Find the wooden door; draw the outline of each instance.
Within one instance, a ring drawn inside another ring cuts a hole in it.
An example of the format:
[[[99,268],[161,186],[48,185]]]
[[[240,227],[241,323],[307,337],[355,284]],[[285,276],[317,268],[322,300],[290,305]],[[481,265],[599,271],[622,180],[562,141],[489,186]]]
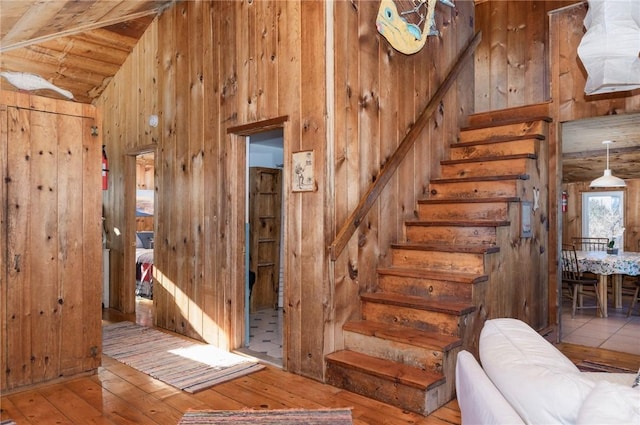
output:
[[[2,223],[2,258],[2,333],[2,353],[0,361],[2,373],[2,391],[97,369],[101,361],[101,291],[102,279],[101,230],[100,139],[92,134],[93,118],[5,106],[1,124],[0,155],[4,185],[2,203],[6,216]]]
[[[255,274],[255,283],[252,289],[250,299],[250,311],[252,312],[263,309],[277,307],[278,299],[280,258],[282,183],[282,173],[280,169],[276,169],[257,167],[251,167],[249,175],[250,182],[249,205],[250,240],[249,245],[249,267]]]

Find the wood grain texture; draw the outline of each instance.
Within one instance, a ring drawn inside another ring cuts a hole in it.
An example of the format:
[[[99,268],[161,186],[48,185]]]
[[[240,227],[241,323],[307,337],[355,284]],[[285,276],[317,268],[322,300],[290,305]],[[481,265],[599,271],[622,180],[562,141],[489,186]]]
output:
[[[5,283],[2,287],[2,297],[7,303],[3,311],[2,346],[8,348],[2,352],[2,390],[9,390],[97,369],[100,362],[100,278],[102,271],[100,245],[100,138],[91,134],[94,118],[81,116],[91,110],[51,99],[41,99],[23,94],[12,96],[7,94],[2,96],[4,111],[2,155],[7,164],[5,207],[8,214],[3,222],[7,250],[2,251]],[[16,107],[24,104],[33,106],[25,108]]]
[[[187,1],[168,10],[152,24],[101,100],[107,114],[105,134],[111,158],[157,140],[156,268],[158,325],[226,347],[243,345],[244,245],[244,146],[243,126],[284,116],[285,196],[285,335],[286,368],[321,379],[323,372],[323,356],[341,345],[341,325],[356,313],[358,291],[374,285],[375,268],[388,242],[402,239],[402,219],[413,214],[416,198],[427,182],[415,180],[418,172],[423,178],[430,173],[422,164],[435,164],[458,127],[458,109],[469,110],[470,106],[460,105],[456,93],[446,98],[445,117],[429,123],[431,140],[409,155],[402,172],[360,229],[361,234],[348,244],[348,252],[330,272],[325,249],[336,228],[371,180],[376,178],[392,147],[397,145],[440,82],[443,72],[457,55],[449,49],[461,49],[474,31],[470,24],[471,8],[465,5],[458,14],[443,8],[441,38],[433,38],[424,52],[412,58],[396,53],[378,36],[373,25],[378,6],[371,2],[337,2],[331,7],[319,2],[204,2],[199,6]],[[317,192],[289,193],[291,153],[303,150],[314,150]],[[131,252],[110,234],[112,257],[117,269],[112,268],[115,304],[130,312],[133,283],[122,272]],[[125,214],[116,210],[125,193],[123,182],[115,181],[108,195],[109,228],[127,228]],[[150,96],[156,98],[161,123],[157,130],[149,130],[145,125]],[[305,27],[324,28],[328,12],[333,15],[333,48],[328,48],[325,31],[304,31]],[[126,104],[118,99],[130,85],[143,87],[136,93],[128,92]],[[199,330],[191,329],[191,320],[205,322]],[[332,55],[333,68],[327,73],[327,52]],[[327,82],[333,84],[334,97],[328,100]],[[327,102],[331,104],[336,116],[326,117]],[[327,119],[333,120],[333,134],[327,135]],[[194,142],[205,152],[200,160]],[[157,65],[156,71],[141,71]],[[380,78],[382,68],[386,76],[383,82]]]

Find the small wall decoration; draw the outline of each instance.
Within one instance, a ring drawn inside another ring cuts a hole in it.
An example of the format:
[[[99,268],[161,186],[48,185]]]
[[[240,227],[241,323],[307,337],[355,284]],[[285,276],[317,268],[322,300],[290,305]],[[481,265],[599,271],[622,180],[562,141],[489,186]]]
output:
[[[532,224],[531,220],[532,204],[530,201],[521,201],[521,238],[528,238],[532,237]]]
[[[304,151],[293,153],[293,192],[311,191],[315,191],[314,166],[314,156],[313,151]]]
[[[136,217],[154,216],[154,190],[136,189]]]
[[[450,0],[381,0],[376,21],[377,31],[386,38],[389,43],[398,51],[407,55],[416,53],[425,45],[427,37],[439,35],[435,22],[435,6],[438,1],[450,7],[456,7]]]

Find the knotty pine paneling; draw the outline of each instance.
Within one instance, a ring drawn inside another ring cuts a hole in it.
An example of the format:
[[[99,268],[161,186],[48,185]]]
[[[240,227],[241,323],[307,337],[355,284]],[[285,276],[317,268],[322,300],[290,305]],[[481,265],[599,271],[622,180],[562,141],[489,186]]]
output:
[[[396,51],[382,38],[376,34],[373,26],[379,2],[357,2],[356,6],[340,1],[336,5],[334,27],[335,75],[334,80],[336,118],[333,138],[335,142],[333,160],[335,209],[330,216],[336,228],[340,227],[370,183],[377,178],[378,173],[410,128],[441,82],[460,51],[473,35],[472,18],[474,5],[470,2],[457,2],[455,10],[442,6],[437,7],[437,24],[442,36],[429,38],[422,52],[408,57]],[[462,118],[472,107],[468,94],[473,84],[473,74],[470,66],[450,91],[422,133],[421,139],[409,153],[335,264],[329,276],[334,286],[334,322],[332,339],[335,343],[334,349],[341,349],[342,331],[340,324],[347,320],[358,318],[359,306],[356,300],[359,293],[377,288],[376,268],[389,264],[388,251],[390,242],[404,240],[403,220],[414,217],[418,198],[424,196],[429,179],[438,175],[440,161],[448,151],[448,144],[455,142]]]
[[[1,236],[2,252],[0,285],[3,308],[0,368],[2,372],[1,389],[5,391],[95,370],[100,364],[102,343],[100,298],[102,278],[100,183],[101,137],[93,134],[91,127],[95,125],[96,109],[91,106],[11,92],[0,92],[0,153],[3,187],[3,211]]]
[[[616,114],[630,113],[640,111],[640,95],[637,91],[616,93],[592,96],[585,95],[584,90],[587,75],[577,54],[577,49],[584,34],[583,23],[587,8],[584,2],[570,7],[564,8],[550,14],[550,35],[551,57],[554,64],[552,76],[552,86],[557,87],[557,91],[552,94],[558,111],[558,121],[563,122],[585,118]]]
[[[472,67],[464,72],[459,86],[449,91],[440,110],[424,132],[424,140],[410,154],[337,263],[329,265],[326,247],[397,144],[401,141],[463,47],[472,36],[473,2],[459,1],[455,9],[438,6],[438,25],[443,35],[429,39],[423,52],[408,57],[393,50],[374,28],[378,2],[269,1],[253,2],[182,2],[167,10],[155,21],[101,98],[110,163],[114,157],[113,189],[105,196],[110,228],[129,228],[129,212],[122,211],[129,196],[124,189],[125,158],[130,152],[153,146],[156,152],[156,252],[154,300],[158,325],[229,349],[243,345],[245,164],[244,135],[233,132],[240,126],[284,116],[285,262],[285,367],[291,371],[319,379],[323,378],[324,355],[342,347],[341,324],[358,313],[359,291],[375,287],[375,269],[385,258],[389,242],[403,239],[402,220],[413,216],[417,200],[450,142],[455,138],[461,117],[472,108],[469,87],[473,84]],[[112,253],[112,296],[118,309],[132,311],[134,281],[127,266],[132,251],[122,238],[109,233]],[[291,153],[308,150],[314,151],[317,191],[291,193]],[[145,119],[154,110],[160,115],[160,127],[149,130]]]
[[[475,109],[476,113],[538,103],[549,100],[550,94],[548,72],[548,12],[577,2],[575,1],[550,1],[532,0],[514,1],[491,0],[477,4],[475,11],[475,21],[476,31],[482,31],[483,38],[477,50],[475,60]]]
[[[567,212],[562,212],[562,239],[563,243],[572,243],[572,237],[582,237],[582,193],[586,192],[603,191],[603,188],[591,189],[588,182],[562,184],[562,189],[568,193],[568,199]],[[640,238],[640,209],[636,206],[640,205],[640,179],[628,179],[626,188],[614,188],[613,190],[624,190],[625,203],[624,214],[624,224],[625,228],[624,237],[624,250],[629,251],[637,251]]]

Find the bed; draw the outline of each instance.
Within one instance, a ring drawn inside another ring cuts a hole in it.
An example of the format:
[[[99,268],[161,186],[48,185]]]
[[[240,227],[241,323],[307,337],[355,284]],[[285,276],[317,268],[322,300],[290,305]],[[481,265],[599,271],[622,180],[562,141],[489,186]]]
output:
[[[153,232],[147,231],[138,231],[136,235],[136,295],[148,299],[152,299],[153,295]]]

